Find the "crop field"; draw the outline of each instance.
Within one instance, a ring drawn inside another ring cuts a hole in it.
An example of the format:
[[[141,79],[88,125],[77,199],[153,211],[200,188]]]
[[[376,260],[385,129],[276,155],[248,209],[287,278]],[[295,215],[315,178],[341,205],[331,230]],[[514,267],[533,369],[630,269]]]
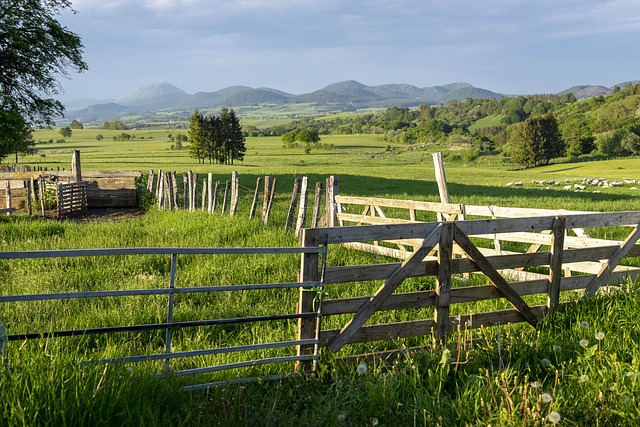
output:
[[[220,387],[203,391],[182,392],[185,379],[154,379],[164,361],[135,364],[91,364],[90,360],[163,350],[164,333],[147,331],[96,338],[88,336],[8,342],[6,364],[0,368],[0,425],[179,425],[344,426],[633,425],[640,423],[640,336],[637,321],[640,310],[640,284],[628,283],[615,293],[578,301],[535,329],[523,324],[454,333],[446,349],[434,344],[433,336],[352,348],[339,356],[404,347],[404,355],[391,363],[377,359],[361,360],[357,366],[323,351],[318,371],[310,377]],[[390,145],[378,135],[323,136],[320,150],[284,149],[279,138],[248,138],[245,160],[235,165],[198,164],[185,150],[172,150],[170,138],[186,130],[111,131],[79,129],[64,143],[40,143],[37,154],[20,159],[22,163],[54,169],[69,168],[72,150],[80,150],[83,170],[152,170],[209,172],[222,181],[238,170],[243,191],[237,217],[199,212],[151,210],[140,218],[84,223],[28,218],[22,214],[0,218],[1,251],[84,248],[171,247],[297,246],[298,240],[282,226],[294,178],[307,175],[312,183],[337,174],[341,194],[439,201],[431,154],[435,149],[407,150],[408,146]],[[561,190],[566,183],[581,183],[584,178],[640,179],[640,159],[559,164],[523,171],[507,166],[445,165],[452,203],[598,211],[640,210],[640,193],[632,185],[579,192]],[[0,260],[0,294],[166,287],[171,273],[167,256],[134,256],[51,259]],[[79,328],[160,322],[166,314],[166,297],[103,298],[85,303],[66,301],[0,303],[0,318],[10,334],[57,328]],[[179,257],[177,279],[180,286],[216,284],[222,285],[294,281],[300,265],[298,255],[257,255],[249,257],[189,255]],[[249,292],[176,298],[175,317],[184,321],[212,314],[231,317],[246,313],[261,314],[269,309],[293,313],[299,292],[270,291],[257,295]],[[202,327],[175,332],[175,350],[292,339],[295,324],[270,324],[269,327]],[[273,175],[280,179],[272,220],[268,226],[248,218],[250,194],[258,176]],[[329,265],[376,261],[375,256],[338,248],[329,258]],[[247,367],[239,375],[288,373],[292,365],[257,371]],[[36,131],[35,140],[61,139],[56,130]],[[195,362],[233,363],[224,355],[203,357]],[[133,141],[117,142],[111,138],[122,131],[136,136]],[[532,184],[532,180],[558,181],[560,186]],[[507,182],[523,181],[523,187],[504,187]],[[432,314],[416,310],[407,315],[428,317]],[[346,287],[335,291],[346,297],[352,291]],[[203,381],[222,379],[222,375],[210,374]],[[480,310],[495,309],[489,301]],[[410,286],[426,286],[430,283],[406,283]],[[188,369],[190,360],[176,365]]]

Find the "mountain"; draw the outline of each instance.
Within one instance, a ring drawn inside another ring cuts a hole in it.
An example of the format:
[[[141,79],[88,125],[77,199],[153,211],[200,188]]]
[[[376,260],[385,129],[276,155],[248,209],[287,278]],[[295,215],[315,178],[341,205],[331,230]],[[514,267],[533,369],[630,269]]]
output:
[[[172,113],[172,117],[186,118],[196,109],[204,110],[225,107],[246,107],[259,106],[262,110],[280,106],[294,112],[297,108],[295,104],[309,104],[319,111],[355,111],[368,108],[413,107],[423,104],[440,105],[455,100],[463,100],[469,98],[499,98],[511,95],[504,95],[463,82],[452,83],[440,86],[418,87],[407,84],[388,84],[369,86],[353,80],[348,80],[331,84],[310,93],[295,95],[267,87],[255,88],[240,85],[224,88],[214,92],[200,92],[189,94],[168,82],[163,82],[142,86],[130,95],[115,102],[100,101],[88,106],[88,100],[67,102],[66,120],[70,121],[76,119],[82,122],[101,122],[125,116],[144,116],[146,120],[152,120],[154,115]],[[572,93],[579,99],[612,93],[614,89],[601,86],[592,86],[585,85],[572,87],[559,93]],[[625,82],[615,86],[623,87],[634,82]]]

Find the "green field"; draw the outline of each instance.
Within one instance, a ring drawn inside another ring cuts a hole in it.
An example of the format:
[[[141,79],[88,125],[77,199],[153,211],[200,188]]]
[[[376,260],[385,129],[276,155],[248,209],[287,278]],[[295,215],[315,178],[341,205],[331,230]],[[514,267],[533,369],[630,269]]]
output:
[[[78,362],[89,359],[118,356],[130,352],[152,352],[163,346],[162,333],[127,334],[105,338],[47,339],[8,343],[8,365],[0,368],[0,425],[162,425],[367,426],[550,425],[557,412],[561,425],[639,425],[640,416],[640,333],[636,325],[640,309],[640,285],[629,282],[620,292],[575,303],[536,330],[524,324],[455,334],[446,350],[434,344],[431,336],[399,342],[372,344],[365,352],[406,346],[405,356],[390,364],[375,360],[363,368],[337,361],[326,351],[315,377],[223,387],[203,392],[180,392],[183,381],[154,380],[150,376],[161,368],[157,363],[97,366]],[[392,146],[374,135],[322,137],[322,144],[333,144],[333,150],[285,150],[278,138],[249,138],[245,162],[230,166],[198,164],[184,151],[171,151],[168,133],[177,134],[174,130],[125,131],[137,137],[133,142],[113,142],[111,136],[122,131],[76,130],[66,143],[38,144],[39,154],[22,159],[28,165],[68,169],[72,150],[80,149],[83,170],[121,169],[213,172],[219,180],[238,170],[244,195],[236,218],[199,212],[164,212],[152,210],[140,218],[113,222],[80,223],[13,216],[0,218],[0,244],[3,251],[105,247],[293,246],[298,240],[282,228],[294,176],[308,175],[312,181],[338,174],[341,194],[438,200],[430,149],[406,150],[407,146]],[[522,172],[506,166],[484,167],[449,163],[445,165],[452,202],[459,203],[602,211],[639,210],[638,192],[629,186],[576,193],[532,184],[532,180],[581,182],[584,177],[603,177],[611,180],[640,179],[640,159],[581,163],[561,163]],[[133,289],[149,285],[166,286],[170,273],[166,258],[125,256],[119,258],[63,259],[0,261],[1,294],[95,290],[118,288]],[[62,327],[77,328],[160,321],[166,314],[166,298],[108,300],[83,305],[63,302],[0,303],[0,315],[10,334]],[[299,266],[298,257],[236,259],[193,255],[179,258],[179,285],[216,282],[222,284],[294,280]],[[270,307],[288,313],[297,301],[297,292],[256,296],[238,293],[236,299],[212,297],[183,298],[176,301],[176,316],[186,320],[213,312],[222,316]],[[282,339],[287,329],[203,329],[176,334],[176,346],[234,345],[241,340]],[[247,218],[249,197],[257,177],[269,174],[281,180],[272,222],[267,226]],[[339,249],[329,259],[330,266],[353,262],[376,262],[376,257]],[[37,131],[35,140],[60,139],[56,131]],[[505,188],[509,181],[524,181],[523,188]],[[97,132],[106,137],[101,143],[94,139]],[[422,351],[409,350],[410,346],[422,346]]]

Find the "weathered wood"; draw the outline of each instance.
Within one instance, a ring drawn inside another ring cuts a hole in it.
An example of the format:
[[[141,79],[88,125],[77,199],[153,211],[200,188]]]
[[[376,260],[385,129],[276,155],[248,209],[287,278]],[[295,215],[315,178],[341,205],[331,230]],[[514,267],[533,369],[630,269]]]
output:
[[[302,179],[300,191],[300,197],[299,208],[296,223],[295,231],[295,235],[298,236],[302,228],[304,228],[306,220],[306,216],[308,201],[308,177],[304,176]]]
[[[239,196],[239,180],[238,173],[235,171],[232,172],[231,186],[231,190],[230,211],[229,209],[230,216],[235,216],[237,209],[238,202]]]
[[[57,209],[57,215],[60,217],[81,212],[87,209],[86,185],[82,182],[75,182],[77,183],[59,184],[56,187]]]
[[[249,218],[252,219],[255,217],[255,214],[257,206],[259,194],[259,190],[261,182],[261,177],[257,178],[256,185],[250,210]]]
[[[212,210],[214,210],[214,212],[217,207],[219,198],[220,186],[220,182],[218,179],[215,183],[214,192],[214,194],[212,206]]]
[[[315,186],[314,203],[312,219],[311,223],[311,227],[318,227],[321,215],[321,204],[322,200],[323,186],[322,182],[317,182]]]
[[[8,209],[12,207],[11,185],[9,181],[6,181],[5,186],[5,200],[6,208]]]
[[[46,192],[44,179],[43,175],[38,178],[39,191],[40,195],[41,209],[41,213],[43,217],[45,214],[45,194]]]
[[[318,267],[319,261],[319,257],[317,253],[306,253],[301,255],[301,261],[299,282],[314,282],[320,279]],[[309,318],[299,318],[298,323],[298,331],[297,340],[317,339],[320,326],[320,318],[315,319]],[[320,313],[319,308],[313,306],[316,298],[321,299],[323,294],[301,289],[299,293],[299,298],[297,306],[297,314],[316,312]],[[319,247],[321,243],[319,233],[315,230],[302,230],[300,237],[300,246],[304,248]],[[313,345],[298,345],[297,350],[297,356],[317,354],[317,348]],[[310,361],[296,363],[296,372],[312,370],[313,366]]]
[[[433,319],[421,320],[377,325],[362,327],[352,336],[349,343],[361,343],[375,341],[414,337],[420,336],[429,335],[435,327],[435,323]],[[329,346],[339,335],[341,331],[338,329],[321,331],[319,338],[321,346]]]
[[[453,224],[443,224],[440,228],[440,236],[438,250],[438,266],[436,286],[436,306],[434,318],[436,325],[436,334],[442,345],[446,344],[448,333],[450,329],[449,314],[450,297],[451,281],[452,251],[455,229]]]
[[[296,209],[298,205],[299,193],[300,193],[301,179],[297,177],[294,181],[291,200],[286,219],[285,224],[285,231],[291,230]]]
[[[262,217],[262,221],[266,226],[268,219],[267,213],[269,207],[271,190],[272,184],[272,176],[265,176],[264,181],[263,200]]]
[[[225,183],[225,187],[223,195],[221,213],[225,214],[229,201],[231,184],[230,180],[226,180]]]
[[[638,241],[640,237],[640,225],[636,225],[636,226],[616,252],[604,263],[598,273],[588,285],[585,290],[587,295],[593,295],[602,285],[606,283],[609,277],[619,263],[628,253]]]
[[[277,177],[273,177],[272,180],[271,184],[271,188],[269,191],[269,199],[267,204],[267,208],[264,219],[263,221],[265,225],[267,224],[269,219],[275,197],[275,193],[277,182],[278,181]],[[265,186],[266,184],[266,179],[265,181]]]
[[[207,207],[207,211],[208,213],[212,213],[214,209],[213,206],[213,174],[208,172],[207,177],[207,198],[208,202]]]
[[[358,250],[375,254],[403,260],[411,256],[412,252],[391,248],[383,246],[354,242],[356,243],[345,243],[344,246],[350,248]]]
[[[534,326],[538,323],[538,319],[528,306],[522,299],[509,285],[505,279],[501,276],[461,230],[456,228],[454,236],[455,241],[464,249],[470,259],[474,261],[482,271],[501,292],[506,299],[520,312],[527,322]]]
[[[171,186],[171,191],[173,203],[173,207],[175,210],[179,210],[178,197],[178,186],[177,181],[176,172],[171,172],[170,176]]]
[[[448,190],[444,165],[441,152],[437,152],[432,155],[433,157],[435,173],[435,178],[437,183],[441,202],[444,203],[450,203],[450,199]],[[442,221],[448,218],[440,213],[437,213],[438,221]]]
[[[379,288],[373,296],[354,316],[342,329],[337,337],[331,342],[330,347],[334,352],[339,350],[350,341],[351,337],[355,334],[381,305],[384,300],[407,278],[411,271],[418,267],[424,258],[438,242],[440,237],[440,227],[438,226],[431,231],[425,238],[423,242],[422,247],[415,251],[412,256],[402,263],[402,265],[390,275],[383,286]]]
[[[77,182],[81,182],[82,180],[82,175],[80,157],[80,151],[78,150],[73,150],[71,164],[71,172],[73,176],[74,181]]]
[[[331,175],[327,180],[327,194],[326,205],[328,209],[327,212],[327,227],[335,227],[338,225],[337,214],[340,213],[340,206],[336,200],[336,196],[338,195],[338,191],[339,185],[337,176]]]
[[[565,218],[559,215],[555,220],[552,232],[553,237],[550,256],[549,287],[547,303],[547,307],[550,315],[554,314],[560,304],[560,293],[562,273],[563,254],[565,233]]]
[[[377,311],[408,309],[428,307],[436,306],[436,293],[433,289],[427,291],[423,291],[399,293],[391,294],[381,305]],[[323,300],[322,313],[323,317],[341,314],[350,314],[355,313],[366,303],[370,300],[370,296],[359,297],[328,300]]]
[[[349,204],[358,205],[386,207],[419,211],[436,212],[451,214],[462,214],[462,205],[458,204],[443,203],[422,201],[404,200],[383,198],[371,197],[355,197],[351,196],[337,195],[335,200],[339,203],[345,205]]]
[[[205,211],[207,207],[207,184],[208,182],[206,177],[204,177],[202,183],[201,206],[201,211]]]

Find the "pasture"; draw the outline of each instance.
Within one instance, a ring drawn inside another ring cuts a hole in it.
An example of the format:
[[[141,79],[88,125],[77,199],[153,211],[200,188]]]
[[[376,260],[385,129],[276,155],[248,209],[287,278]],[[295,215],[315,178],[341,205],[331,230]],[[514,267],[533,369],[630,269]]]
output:
[[[45,339],[8,345],[9,365],[2,368],[0,417],[5,425],[310,425],[392,425],[626,425],[640,423],[640,337],[635,320],[640,312],[640,286],[628,282],[619,292],[574,303],[536,330],[526,325],[482,329],[472,334],[459,329],[444,349],[429,336],[392,344],[405,347],[404,356],[389,363],[373,357],[356,365],[336,360],[327,352],[315,377],[222,387],[200,392],[180,392],[181,381],[152,379],[156,365],[96,365],[76,363],[89,358],[120,356],[125,350],[156,347],[163,337],[153,333],[130,334],[123,339]],[[33,219],[18,215],[0,218],[2,251],[106,247],[295,246],[298,240],[281,227],[294,177],[309,175],[311,183],[332,174],[340,177],[340,194],[439,201],[429,150],[410,158],[387,153],[387,143],[372,135],[322,137],[322,144],[333,144],[333,150],[285,150],[278,138],[249,138],[245,161],[233,166],[198,164],[185,151],[170,150],[169,132],[175,135],[179,130],[125,131],[136,135],[135,141],[115,142],[109,137],[122,131],[77,130],[66,143],[39,144],[40,153],[24,159],[27,164],[52,168],[68,168],[72,149],[80,149],[83,169],[121,169],[213,172],[217,179],[226,179],[237,169],[242,185],[252,188],[256,178],[268,174],[280,178],[282,195],[276,199],[275,218],[268,227],[247,218],[248,203],[242,203],[236,218],[200,212],[150,212],[141,218],[114,222],[84,224]],[[556,164],[530,171],[448,164],[445,169],[453,203],[603,211],[639,210],[637,191],[628,186],[593,192],[569,192],[532,184],[533,179],[579,182],[586,177],[605,177],[611,180],[639,179],[640,159],[601,162]],[[97,258],[85,263],[73,260],[1,260],[2,293],[100,289],[116,284],[135,289],[148,282],[165,284],[170,273],[166,261],[154,257],[121,257],[117,261]],[[49,328],[60,321],[78,329],[96,323],[110,325],[131,321],[131,315],[148,323],[163,312],[163,301],[132,299],[116,303],[110,300],[102,304],[39,304],[35,311],[24,303],[0,305],[0,314],[10,333]],[[248,261],[226,257],[189,256],[181,260],[179,280],[185,283],[203,283],[214,279],[220,284],[295,280],[299,258],[289,254],[275,261],[259,255]],[[243,293],[240,302],[222,298],[179,300],[182,318],[192,318],[202,311],[238,311],[267,304],[289,312],[297,300],[297,292],[254,297]],[[191,335],[181,334],[183,340],[198,343],[223,342],[232,344],[241,338],[255,339],[263,331],[199,329]],[[376,256],[342,249],[329,259],[331,266],[375,260]],[[36,140],[58,139],[55,131],[38,131]],[[509,181],[524,181],[523,188],[504,188]],[[385,348],[383,343],[363,349],[374,352]],[[273,328],[268,334],[285,334],[285,329]],[[99,143],[94,137],[98,132],[106,137]]]

